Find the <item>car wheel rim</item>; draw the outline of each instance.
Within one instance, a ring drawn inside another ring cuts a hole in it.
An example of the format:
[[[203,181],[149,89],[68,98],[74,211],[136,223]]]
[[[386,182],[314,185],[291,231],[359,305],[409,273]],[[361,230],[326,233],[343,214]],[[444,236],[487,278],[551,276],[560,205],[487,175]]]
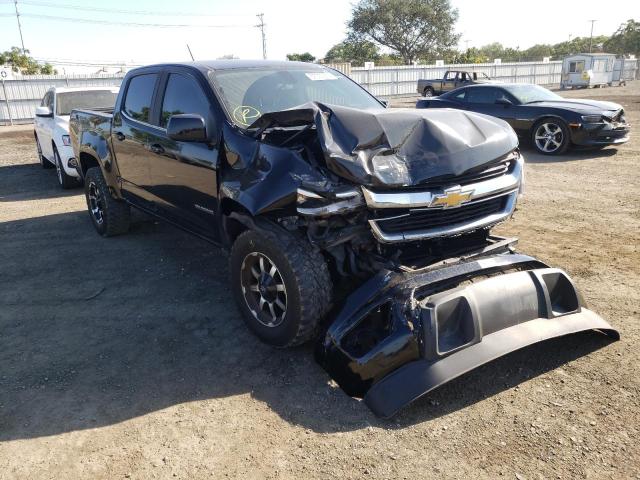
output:
[[[424,95],[426,97],[431,97],[432,95],[432,91],[430,89],[426,89],[428,90],[425,90]]]
[[[241,266],[241,288],[246,304],[253,316],[258,322],[267,327],[276,327],[283,323],[287,310],[287,294],[283,277],[273,261],[262,253],[253,252],[245,256]]]
[[[97,224],[101,225],[104,220],[104,204],[102,196],[99,189],[95,183],[91,182],[88,187],[88,192],[89,208],[92,216]]]
[[[554,123],[543,123],[536,129],[535,136],[535,142],[538,149],[543,152],[548,153],[552,153],[558,150],[562,145],[564,138],[564,134],[561,127]]]
[[[62,186],[63,181],[62,170],[61,161],[59,156],[56,151],[55,156],[56,163],[55,161],[56,170],[59,182]]]

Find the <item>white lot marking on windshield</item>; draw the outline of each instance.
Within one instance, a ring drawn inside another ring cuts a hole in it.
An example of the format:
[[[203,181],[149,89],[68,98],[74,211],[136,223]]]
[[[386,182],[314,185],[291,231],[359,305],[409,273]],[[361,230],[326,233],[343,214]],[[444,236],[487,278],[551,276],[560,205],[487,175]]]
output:
[[[325,80],[336,80],[339,78],[338,77],[328,72],[308,72],[304,74],[312,81]]]
[[[252,122],[254,120],[261,116],[261,113],[255,108],[250,106],[240,105],[234,109],[233,114],[233,118],[239,123],[245,126],[249,126]]]

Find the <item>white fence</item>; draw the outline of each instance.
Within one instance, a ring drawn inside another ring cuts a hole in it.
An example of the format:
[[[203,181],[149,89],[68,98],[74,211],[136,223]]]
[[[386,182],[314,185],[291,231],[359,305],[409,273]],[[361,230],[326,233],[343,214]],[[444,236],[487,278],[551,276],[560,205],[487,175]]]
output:
[[[433,79],[442,78],[447,70],[463,70],[484,73],[493,79],[504,82],[525,83],[533,83],[543,85],[551,85],[560,83],[562,64],[561,60],[551,62],[528,62],[493,64],[460,64],[440,66],[429,65],[377,67],[373,69],[351,68],[351,77],[367,89],[374,95],[383,97],[388,96],[412,94],[417,94],[417,80],[422,79]]]
[[[0,88],[0,125],[28,123],[34,119],[35,108],[39,105],[47,90],[53,86],[62,87],[107,86],[120,86],[123,76],[105,75],[34,75],[32,76],[21,76],[10,79],[3,79]]]
[[[499,81],[519,83],[533,83],[543,85],[556,85],[560,83],[562,64],[561,60],[551,62],[528,62],[493,64],[462,64],[438,66],[430,65],[377,67],[370,69],[356,67],[339,69],[346,73],[376,96],[385,97],[416,94],[417,83],[418,79],[441,78],[447,70],[456,69],[479,72]],[[35,109],[39,104],[47,89],[53,86],[119,86],[123,76],[104,75],[41,76],[20,77],[3,81],[0,91],[0,125],[14,123],[27,123],[32,121]],[[633,59],[633,67],[637,75],[638,61]]]

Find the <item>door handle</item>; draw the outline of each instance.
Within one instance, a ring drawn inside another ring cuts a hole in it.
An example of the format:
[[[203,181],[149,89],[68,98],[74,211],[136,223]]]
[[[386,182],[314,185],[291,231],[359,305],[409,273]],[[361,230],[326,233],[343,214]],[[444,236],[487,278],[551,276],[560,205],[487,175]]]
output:
[[[125,135],[121,132],[117,131],[119,132],[116,132],[116,138],[120,141],[124,141],[125,139]]]
[[[157,144],[153,144],[148,148],[150,149],[152,153],[159,154],[164,154],[165,150],[164,149],[161,145]]]

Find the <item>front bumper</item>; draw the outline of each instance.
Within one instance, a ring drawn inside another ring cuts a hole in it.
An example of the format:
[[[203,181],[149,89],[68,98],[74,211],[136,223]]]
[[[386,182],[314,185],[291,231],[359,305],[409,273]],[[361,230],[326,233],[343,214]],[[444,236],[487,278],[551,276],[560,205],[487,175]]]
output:
[[[573,144],[583,146],[591,146],[614,145],[626,143],[629,139],[630,127],[627,123],[599,123],[597,124],[583,124],[579,127],[572,127],[571,138]]]
[[[76,159],[75,161],[73,150],[71,146],[63,146],[65,145],[59,147],[58,152],[64,169],[67,175],[80,178],[78,172],[76,168]]]
[[[550,268],[532,257],[513,253],[504,253],[411,272],[382,271],[364,284],[349,297],[316,352],[316,358],[346,393],[363,399],[375,414],[387,418],[416,399],[443,384],[479,366],[508,353],[541,341],[585,330],[598,330],[615,339],[619,338],[618,332],[600,317],[586,308],[582,299],[569,277],[561,270]]]

